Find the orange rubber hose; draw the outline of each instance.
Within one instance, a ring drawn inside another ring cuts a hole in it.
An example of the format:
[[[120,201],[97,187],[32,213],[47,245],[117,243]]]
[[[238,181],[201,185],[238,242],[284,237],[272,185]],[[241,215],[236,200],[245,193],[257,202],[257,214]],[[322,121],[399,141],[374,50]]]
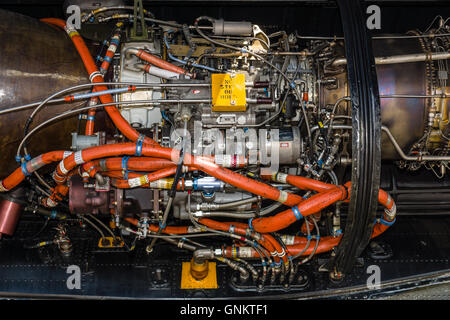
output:
[[[304,200],[301,197],[284,191],[281,191],[274,187],[241,175],[216,164],[209,159],[204,157],[195,157],[189,154],[185,154],[185,164],[198,169],[218,179],[242,189],[272,200],[279,201],[287,205],[294,205]],[[102,158],[123,155],[134,155],[136,150],[136,145],[132,143],[116,143],[118,144],[105,145],[88,148],[81,151],[81,156],[84,162]],[[142,156],[162,158],[167,160],[171,160],[176,163],[179,157],[179,151],[168,148],[160,147],[154,147],[147,145],[143,145],[142,150]],[[62,171],[61,165],[66,172],[77,166],[74,153],[62,161],[55,171],[60,176],[64,176],[66,173]]]
[[[159,58],[141,49],[140,48],[138,52],[136,55],[139,59],[143,60],[151,64],[166,70],[174,72],[180,74],[185,74],[191,77],[192,77],[192,74],[188,73],[187,72],[187,71],[166,61]]]
[[[160,232],[171,234],[185,234],[189,233],[189,227],[187,226],[167,226]],[[138,220],[133,218],[124,218],[124,220],[125,220],[132,224],[136,226],[138,225]],[[149,224],[149,230],[153,232],[157,232],[159,230],[159,226],[157,225]]]
[[[81,58],[90,77],[92,77],[91,82],[96,83],[104,82],[103,76],[99,72],[93,59],[81,36],[75,31],[68,33]],[[109,116],[121,133],[131,141],[137,141],[140,135],[123,117],[119,111],[115,106],[105,106],[105,109]],[[48,18],[44,19],[41,19],[41,21],[51,24],[66,30],[66,23],[64,20],[55,18]],[[115,102],[110,94],[106,94],[98,97],[103,104],[112,103]],[[151,145],[158,145],[155,141],[147,137],[144,138],[144,143]],[[95,86],[93,91],[103,91],[108,89],[107,87],[102,85],[103,86]]]
[[[243,236],[247,235],[247,228],[242,228],[233,223],[225,223],[205,218],[199,219],[199,223],[204,225],[212,229],[226,232],[230,232],[231,228],[233,229],[233,233],[238,234]],[[277,242],[269,235],[262,235],[260,240],[257,241],[269,252],[269,254],[274,252],[278,254],[278,251],[271,240],[273,239],[274,242]],[[273,255],[274,261],[278,263],[281,259],[277,255]],[[282,250],[280,245],[278,244],[280,251]],[[285,256],[285,260],[287,261],[287,257]],[[269,237],[271,238],[269,241]]]
[[[94,109],[89,109],[88,112],[88,120],[86,121],[85,134],[87,136],[93,135],[94,133],[94,127],[95,121],[91,120],[90,121],[90,117],[94,117],[96,114],[96,110]],[[95,100],[97,100],[96,98]]]
[[[344,188],[336,187],[335,188],[321,193],[316,194],[305,200],[296,206],[300,215],[304,217],[318,212],[337,201],[346,199],[347,193]],[[287,227],[302,218],[299,215],[298,218],[292,208],[281,212],[273,216],[261,218],[257,218],[253,220],[252,225],[255,231],[262,233],[276,232]]]
[[[26,167],[28,172],[30,173],[44,166],[53,162],[60,161],[64,158],[65,151],[53,151],[41,155],[36,157],[29,161],[27,163]],[[14,172],[4,179],[0,181],[0,190],[4,189],[4,191],[8,191],[12,189],[22,182],[26,177],[20,166]]]

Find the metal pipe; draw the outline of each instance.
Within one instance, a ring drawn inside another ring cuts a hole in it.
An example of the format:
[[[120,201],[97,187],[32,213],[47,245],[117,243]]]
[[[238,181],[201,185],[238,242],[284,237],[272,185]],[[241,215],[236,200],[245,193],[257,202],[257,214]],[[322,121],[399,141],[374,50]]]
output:
[[[122,85],[131,85],[135,86],[139,89],[142,88],[163,89],[167,88],[190,87],[209,87],[212,85],[209,83],[194,83],[190,82],[184,83],[176,83],[146,84],[134,82],[103,82],[101,83],[90,83],[82,84],[67,88],[63,90],[59,91],[59,93],[70,92],[68,91],[77,90],[94,86],[105,85],[115,85],[113,86]],[[24,105],[13,107],[6,109],[0,110],[0,115],[4,114],[23,110],[35,107],[40,105],[44,101],[36,102]],[[46,104],[63,102],[66,100],[63,98],[48,100]],[[245,82],[246,87],[253,87],[255,83]],[[257,101],[250,100],[249,103],[254,103]],[[171,101],[169,100],[157,100],[160,101]],[[209,103],[210,100],[207,101],[202,103]],[[187,100],[185,101],[188,103],[191,101]],[[198,101],[200,100],[194,100],[194,103]],[[51,95],[53,96],[58,93],[56,93]],[[177,104],[177,101],[172,102]],[[153,103],[156,101],[149,101]],[[178,100],[179,103],[181,100]],[[158,102],[159,105],[161,102]]]
[[[249,198],[232,202],[224,203],[220,203],[216,204],[216,208],[219,210],[227,209],[236,207],[242,205],[252,203],[258,200],[258,197],[253,197]]]
[[[403,160],[410,161],[450,161],[450,156],[434,156],[429,155],[407,156],[401,148],[395,138],[390,131],[386,126],[381,126],[381,130],[385,132],[396,150]],[[343,129],[352,130],[352,126],[348,125],[336,125],[331,128],[335,130]],[[317,125],[310,129],[312,133],[320,128]],[[329,126],[323,126],[327,128]]]
[[[380,98],[386,98],[384,99],[393,98],[410,98],[419,99],[424,98],[422,99],[431,98],[441,98],[445,99],[446,98],[450,98],[450,96],[449,94],[441,93],[443,94],[427,95],[410,95],[400,94],[384,95],[380,95]]]
[[[66,88],[55,93],[50,96],[53,96],[75,90],[87,88],[94,86],[109,85],[115,85],[113,86],[122,85],[133,85],[139,88],[150,88],[157,89],[155,88],[189,87],[210,87],[210,83],[202,83],[198,84],[192,83],[174,83],[152,84],[146,84],[134,82],[102,82],[100,83],[90,83],[82,84]],[[6,109],[0,110],[0,115],[11,112],[19,111],[27,109],[38,106],[44,101],[37,102],[10,108]],[[46,103],[56,103],[65,101],[64,97],[47,101]],[[247,84],[246,82],[246,86],[250,86],[253,84]]]
[[[450,52],[440,52],[438,53],[432,53],[426,54],[428,53],[411,54],[391,56],[379,57],[375,57],[375,63],[378,65],[394,64],[401,63],[419,62],[431,60],[443,60],[450,59]],[[346,58],[338,58],[332,62],[331,66],[339,66],[348,64]]]
[[[215,211],[211,211],[207,212],[194,212],[193,214],[194,216],[203,217],[224,217],[238,219],[247,219],[251,218],[256,217],[256,213],[237,213],[233,212]]]
[[[429,33],[431,34],[421,35],[396,35],[380,36],[376,36],[372,37],[373,40],[390,39],[405,39],[424,38],[428,38],[426,37],[432,38],[450,36],[450,33],[445,33],[439,34]],[[345,37],[337,36],[327,36],[329,37],[321,36],[304,36],[298,35],[296,36],[298,39],[313,40],[343,40],[344,38]]]

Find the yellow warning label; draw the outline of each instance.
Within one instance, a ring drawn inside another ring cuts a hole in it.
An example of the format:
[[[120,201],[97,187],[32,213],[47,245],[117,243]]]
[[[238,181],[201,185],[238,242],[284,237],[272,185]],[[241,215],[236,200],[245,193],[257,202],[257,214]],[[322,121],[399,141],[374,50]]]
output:
[[[246,101],[245,78],[245,74],[212,74],[212,111],[216,112],[231,111],[246,111]]]
[[[118,237],[115,238],[117,239],[113,239],[113,237],[105,237],[99,239],[98,246],[100,248],[120,248],[124,246],[124,242],[123,242],[122,238]]]
[[[139,177],[140,183],[140,185],[144,185],[148,183],[147,177],[144,175],[142,176]]]
[[[217,283],[216,264],[215,262],[209,262],[208,270],[208,275],[204,279],[200,280],[196,280],[191,274],[190,270],[191,266],[190,262],[182,262],[182,269],[181,282],[180,289],[217,289],[218,287]]]

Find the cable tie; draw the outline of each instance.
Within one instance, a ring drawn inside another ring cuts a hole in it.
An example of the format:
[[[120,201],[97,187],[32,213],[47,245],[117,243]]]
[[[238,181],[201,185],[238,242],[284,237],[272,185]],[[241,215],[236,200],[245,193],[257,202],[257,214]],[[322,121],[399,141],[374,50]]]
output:
[[[113,39],[110,41],[110,45],[113,44],[117,46],[119,46],[120,42],[118,39]]]
[[[161,230],[165,229],[167,225],[168,224],[163,224],[160,222],[159,221],[159,226]]]
[[[131,157],[127,156],[124,156],[122,159],[122,168],[124,171],[124,179],[127,180],[128,180],[128,170],[127,165],[128,159]]]
[[[318,160],[318,164],[320,168],[323,168],[324,164],[322,160]]]
[[[302,218],[303,218],[303,217],[300,212],[297,206],[293,206],[292,209],[294,214],[298,221],[299,220]]]
[[[144,140],[145,135],[140,134],[136,144],[136,148],[135,155],[136,156],[140,157],[141,156],[142,148]]]
[[[250,230],[254,231],[252,230],[254,230],[252,224],[253,218],[250,218],[248,221],[249,226]]]
[[[391,221],[391,222],[384,219],[380,218],[378,222],[382,224],[387,226],[391,226],[395,223],[396,219],[395,217],[393,221]]]
[[[29,173],[26,167],[27,166],[27,162],[22,162],[21,165],[21,169],[24,175],[26,176],[30,176],[32,174],[30,173]]]

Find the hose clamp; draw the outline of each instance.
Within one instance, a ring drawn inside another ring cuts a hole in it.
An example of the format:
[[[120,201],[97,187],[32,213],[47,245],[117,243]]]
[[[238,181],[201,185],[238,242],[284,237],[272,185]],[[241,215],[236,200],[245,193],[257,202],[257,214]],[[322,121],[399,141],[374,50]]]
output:
[[[285,203],[287,201],[288,197],[288,193],[286,191],[282,190],[280,190],[279,196],[277,200],[278,202]]]
[[[386,215],[390,218],[394,219],[396,215],[396,211],[397,211],[395,202],[394,202],[391,208],[392,209],[387,209],[386,207],[385,211]]]
[[[82,156],[82,150],[75,152],[74,155],[74,160],[77,165],[80,165],[84,163],[84,160]]]
[[[273,179],[274,181],[282,183],[286,183],[288,175],[284,173],[278,172],[279,173],[275,173]]]
[[[119,39],[115,38],[113,38],[112,40],[111,38],[110,45],[114,45],[118,47],[120,43]]]
[[[94,71],[89,77],[90,82],[93,82],[93,79],[98,76],[101,76],[102,78],[103,80],[103,78],[102,74],[98,71]]]
[[[10,191],[8,189],[4,187],[3,182],[4,181],[0,180],[0,192],[5,192]]]
[[[63,175],[66,175],[69,171],[65,168],[64,161],[63,159],[61,162],[60,160],[59,166],[60,167],[58,167]]]

